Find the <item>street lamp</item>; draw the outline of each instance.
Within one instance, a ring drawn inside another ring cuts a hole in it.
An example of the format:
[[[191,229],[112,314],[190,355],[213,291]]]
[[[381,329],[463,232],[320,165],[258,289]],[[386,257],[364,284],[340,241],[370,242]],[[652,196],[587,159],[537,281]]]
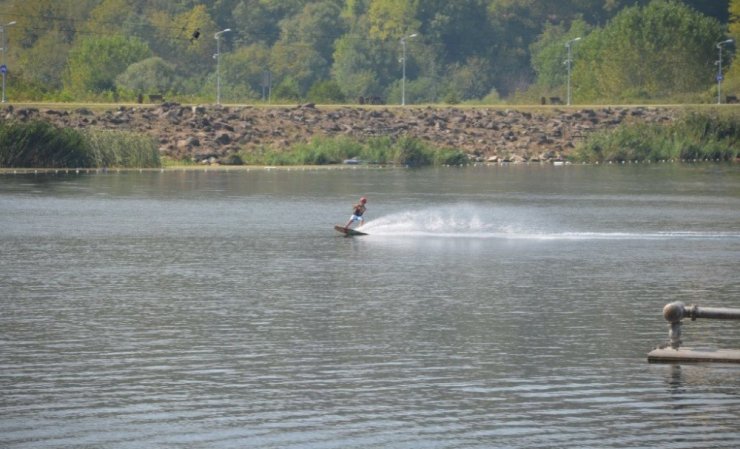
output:
[[[732,38],[727,40],[723,41],[716,44],[716,48],[718,49],[719,55],[718,61],[716,62],[718,66],[717,82],[718,84],[718,95],[717,104],[721,104],[721,84],[723,79],[722,66],[722,45],[733,43],[734,41]]]
[[[400,41],[402,45],[402,99],[401,104],[405,106],[405,89],[406,67],[406,39],[411,38],[418,36],[414,33],[407,36],[403,37]]]
[[[2,97],[1,102],[4,103],[6,102],[6,97],[5,93],[6,87],[6,79],[7,67],[6,62],[7,46],[7,42],[5,28],[17,24],[13,21],[1,26],[0,27],[0,31],[2,34],[2,49],[3,55],[2,60],[2,64],[0,67],[0,71],[2,74]]]
[[[222,34],[232,31],[228,28],[221,31],[217,32],[214,36],[217,41],[217,52],[214,56],[217,62],[217,93],[216,104],[220,105],[221,94],[220,89],[220,37]]]
[[[566,62],[567,66],[567,105],[571,105],[571,79],[572,57],[572,44],[582,39],[579,37],[573,39],[566,42],[565,46],[567,49],[567,58]]]

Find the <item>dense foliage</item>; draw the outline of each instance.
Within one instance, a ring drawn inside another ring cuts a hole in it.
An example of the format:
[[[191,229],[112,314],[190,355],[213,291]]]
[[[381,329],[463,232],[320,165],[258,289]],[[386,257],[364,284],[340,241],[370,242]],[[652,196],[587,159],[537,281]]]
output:
[[[740,152],[740,123],[735,116],[692,112],[670,124],[650,123],[622,125],[614,130],[591,134],[575,151],[573,159],[584,162],[611,162],[699,160],[716,160],[734,161]]]
[[[215,56],[220,46],[220,75],[222,98],[225,102],[285,101],[354,102],[363,97],[390,103],[398,103],[404,89],[408,103],[457,102],[539,101],[540,97],[565,96],[567,41],[581,37],[573,46],[573,97],[575,102],[711,100],[715,94],[717,43],[731,37],[740,38],[740,0],[465,0],[9,0],[0,0],[0,11],[6,31],[9,99],[16,100],[133,100],[140,94],[163,94],[171,100],[214,101],[217,81]],[[731,64],[735,45],[725,45],[726,93],[740,94],[740,68]],[[406,67],[406,83],[401,83],[402,66]]]
[[[123,131],[92,130],[83,132],[70,128],[58,128],[45,121],[33,121],[28,123],[12,122],[0,122],[0,167],[47,168],[100,168],[105,167],[148,168],[160,166],[159,155],[155,141],[150,137]]]

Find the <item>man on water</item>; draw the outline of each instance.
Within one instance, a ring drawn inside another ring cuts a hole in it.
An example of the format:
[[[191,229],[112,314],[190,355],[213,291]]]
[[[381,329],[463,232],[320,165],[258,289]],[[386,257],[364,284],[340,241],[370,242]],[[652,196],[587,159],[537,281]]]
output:
[[[367,199],[364,197],[362,197],[359,202],[359,203],[353,206],[353,213],[346,225],[345,224],[345,229],[349,229],[349,226],[354,222],[359,221],[360,223],[359,228],[364,224],[364,220],[363,215],[366,210],[365,203],[366,205]]]

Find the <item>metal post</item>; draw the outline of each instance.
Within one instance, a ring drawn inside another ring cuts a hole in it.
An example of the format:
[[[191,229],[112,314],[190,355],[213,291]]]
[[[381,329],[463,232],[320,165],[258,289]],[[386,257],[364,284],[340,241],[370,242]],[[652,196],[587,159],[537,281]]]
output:
[[[218,34],[216,34],[217,46],[216,61],[217,59],[217,93],[216,104],[220,106],[220,39]]]
[[[1,102],[6,104],[6,97],[5,93],[6,89],[6,73],[7,69],[6,62],[6,43],[5,26],[0,27],[0,31],[2,32],[2,51],[3,53],[2,66],[0,70],[2,73],[2,98]]]
[[[567,105],[571,105],[571,77],[572,55],[572,44],[577,41],[581,40],[581,36],[576,38],[568,41],[565,45],[567,49],[567,58],[566,62],[567,66]]]
[[[685,305],[681,302],[675,302],[666,305],[663,310],[663,316],[669,323],[669,338],[670,346],[675,350],[679,349],[681,342],[681,328],[682,324],[681,321],[684,317]]]
[[[220,84],[220,38],[221,34],[232,31],[228,28],[214,34],[214,36],[217,41],[217,52],[214,56],[217,61],[217,92],[216,105],[220,105],[221,99]]]
[[[0,27],[0,31],[2,34],[2,54],[3,52],[2,61],[2,66],[0,70],[2,73],[2,97],[1,102],[4,103],[6,102],[6,77],[7,71],[6,58],[7,50],[6,27],[11,26],[16,24],[16,22],[12,21]]]
[[[401,106],[405,105],[405,89],[406,67],[406,39],[415,37],[417,34],[415,33],[401,38],[402,50],[402,97]]]
[[[402,47],[402,96],[401,106],[405,105],[405,78],[406,56],[406,39],[402,37],[401,41]]]
[[[678,350],[682,342],[681,337],[682,321],[677,322],[670,323],[669,328],[669,339],[671,347],[675,350]]]
[[[719,54],[717,63],[718,67],[717,81],[718,85],[718,93],[717,104],[721,104],[721,86],[723,78],[722,67],[722,45],[727,44],[734,42],[733,38],[728,40],[717,43],[716,45]]]

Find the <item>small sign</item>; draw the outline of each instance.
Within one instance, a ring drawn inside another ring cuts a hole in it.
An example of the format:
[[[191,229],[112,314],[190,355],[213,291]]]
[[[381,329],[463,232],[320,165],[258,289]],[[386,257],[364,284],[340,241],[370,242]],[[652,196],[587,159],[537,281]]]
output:
[[[724,78],[722,74],[718,74],[716,78],[717,81],[723,81]]]
[[[7,66],[5,64],[1,64],[3,65],[0,65],[0,73],[5,74],[7,73]]]

